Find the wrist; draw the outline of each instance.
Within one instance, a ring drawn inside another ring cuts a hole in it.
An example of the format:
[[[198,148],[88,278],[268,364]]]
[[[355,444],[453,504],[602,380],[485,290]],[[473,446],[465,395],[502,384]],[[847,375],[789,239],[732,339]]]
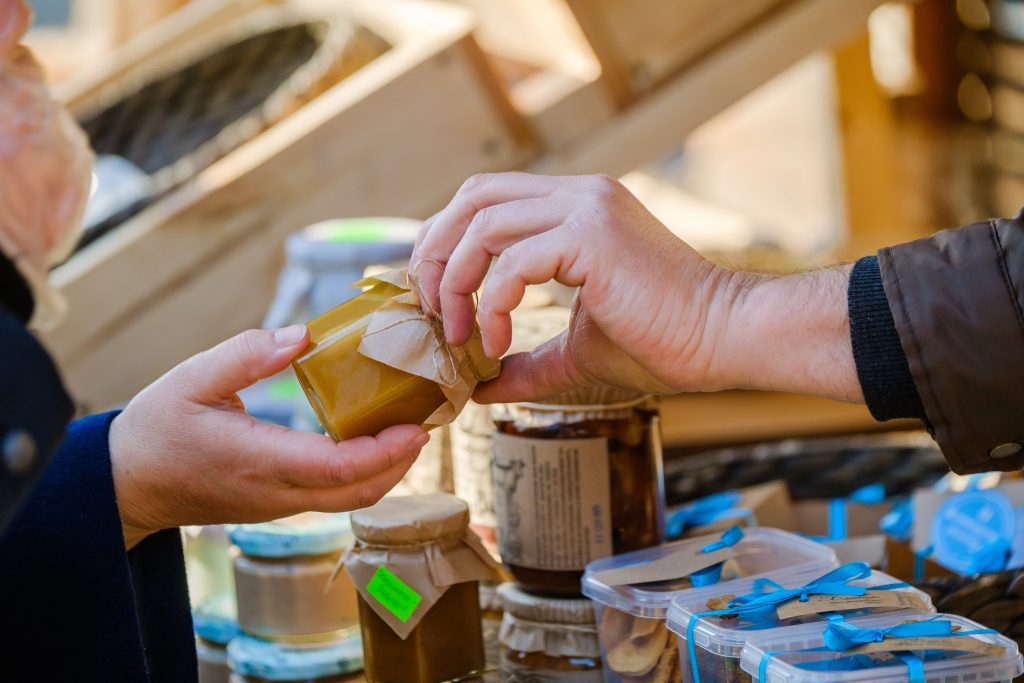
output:
[[[109,447],[116,502],[124,536],[126,548],[130,550],[149,535],[159,530],[144,521],[146,517],[143,513],[139,493],[140,483],[136,472],[131,466],[132,441],[130,423],[130,415],[126,417],[126,413],[122,412],[111,423],[109,438]]]
[[[729,284],[727,312],[724,316],[724,330],[716,349],[720,387],[792,392],[855,402],[863,401],[852,354],[846,293],[851,265],[841,265],[833,268],[782,276],[734,272]]]

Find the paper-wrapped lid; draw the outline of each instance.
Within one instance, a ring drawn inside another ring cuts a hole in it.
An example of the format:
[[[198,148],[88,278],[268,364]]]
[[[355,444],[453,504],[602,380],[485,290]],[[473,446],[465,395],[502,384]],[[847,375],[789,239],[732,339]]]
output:
[[[564,658],[583,657],[597,657],[600,652],[595,621],[594,605],[589,599],[570,599],[546,597],[529,594],[512,583],[505,583],[497,588],[505,610],[499,638],[502,644],[511,650],[519,652],[542,652],[548,656]]]
[[[459,536],[467,529],[469,522],[468,504],[451,494],[438,492],[424,495],[386,497],[373,506],[351,513],[352,530],[358,540],[373,545],[416,545],[448,537]]]
[[[352,523],[357,542],[342,558],[343,565],[366,604],[402,639],[406,638],[451,586],[462,583],[499,580],[498,565],[483,546],[478,536],[468,528],[469,515],[466,503],[448,493],[386,498],[372,507],[352,513]]]
[[[594,602],[588,599],[568,599],[534,595],[523,590],[513,583],[509,582],[497,586],[503,609],[517,617],[531,621],[558,624],[566,624],[595,625]]]

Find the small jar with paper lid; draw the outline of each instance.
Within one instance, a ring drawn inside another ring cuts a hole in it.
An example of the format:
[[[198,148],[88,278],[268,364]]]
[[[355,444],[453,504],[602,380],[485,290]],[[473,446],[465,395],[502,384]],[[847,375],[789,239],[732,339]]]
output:
[[[517,582],[534,592],[571,596],[580,595],[580,579],[588,563],[598,558],[658,545],[663,539],[663,514],[662,457],[658,403],[655,398],[603,387],[568,392],[543,403],[496,404],[491,411],[497,429],[493,436],[495,501],[500,556]]]
[[[325,431],[336,440],[375,435],[384,429],[401,424],[419,424],[429,428],[450,423],[467,402],[477,383],[498,376],[501,363],[485,356],[478,328],[463,347],[448,346],[439,320],[422,312],[414,283],[402,269],[363,279],[355,285],[367,287],[366,291],[309,322],[310,344],[292,363],[297,378]]]
[[[356,543],[342,560],[358,591],[366,679],[371,683],[434,683],[476,675],[485,669],[485,657],[478,586],[480,581],[497,581],[498,566],[469,527],[468,505],[451,494],[436,493],[427,495],[385,498],[373,506],[351,514]]]
[[[355,589],[345,572],[333,576],[342,552],[353,543],[349,514],[305,513],[270,523],[236,525],[229,529],[230,538],[239,551],[234,560],[234,570],[239,628],[248,634],[275,642],[312,643],[335,640],[358,632],[358,612]]]
[[[223,592],[208,597],[193,609],[192,616],[195,635],[198,666],[198,683],[228,683],[230,672],[228,665],[227,647],[230,641],[239,635],[239,631],[235,611],[234,594]]]
[[[505,613],[500,634],[501,654],[499,667],[504,681],[558,680],[567,683],[599,683],[603,680],[594,606],[589,599],[568,599],[533,595],[510,583],[504,583],[498,589]]]

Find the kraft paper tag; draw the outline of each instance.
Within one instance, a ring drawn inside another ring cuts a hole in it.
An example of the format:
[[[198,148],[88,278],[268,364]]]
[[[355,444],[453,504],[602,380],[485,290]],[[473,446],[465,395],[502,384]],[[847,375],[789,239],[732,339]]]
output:
[[[924,637],[886,638],[881,642],[869,643],[846,650],[844,654],[860,654],[882,652],[930,650],[958,651],[970,652],[995,658],[1001,658],[1005,653],[1005,646],[990,643],[968,636],[954,637]]]
[[[908,591],[888,590],[869,590],[863,595],[811,595],[806,602],[795,598],[778,606],[776,610],[778,618],[782,620],[805,615],[834,611],[841,611],[874,608],[910,609],[928,612],[929,607],[919,595]]]
[[[702,553],[701,548],[714,541],[709,539],[705,542],[689,544],[670,554],[652,561],[593,573],[593,578],[609,586],[665,581],[685,578],[698,571],[723,562],[736,556],[735,548],[728,547],[708,553]]]

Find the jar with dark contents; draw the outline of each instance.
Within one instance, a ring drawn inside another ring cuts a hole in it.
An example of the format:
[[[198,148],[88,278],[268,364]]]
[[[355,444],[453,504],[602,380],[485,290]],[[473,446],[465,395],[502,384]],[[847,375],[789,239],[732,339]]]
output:
[[[262,640],[243,635],[232,640],[228,647],[228,659],[231,670],[231,683],[345,683],[352,680],[352,675],[364,666],[359,637],[350,637],[313,645],[296,645]]]
[[[587,564],[594,559],[657,545],[663,538],[663,515],[662,457],[658,403],[654,398],[601,388],[570,392],[545,403],[503,404],[492,408],[497,432],[493,435],[495,500],[501,558],[517,581],[530,591],[569,596],[580,595],[580,579]]]
[[[594,606],[590,600],[546,597],[529,594],[514,583],[501,584],[498,589],[505,611],[500,634],[501,649],[499,664],[502,683],[527,683],[531,681],[559,680],[568,683],[599,683],[603,680]]]
[[[469,527],[468,505],[450,494],[437,493],[428,495],[387,497],[372,507],[352,513],[356,544],[344,559],[345,567],[357,588],[366,678],[370,683],[433,683],[465,678],[482,673],[486,666],[478,585],[482,581],[494,581],[498,578],[497,565]]]

